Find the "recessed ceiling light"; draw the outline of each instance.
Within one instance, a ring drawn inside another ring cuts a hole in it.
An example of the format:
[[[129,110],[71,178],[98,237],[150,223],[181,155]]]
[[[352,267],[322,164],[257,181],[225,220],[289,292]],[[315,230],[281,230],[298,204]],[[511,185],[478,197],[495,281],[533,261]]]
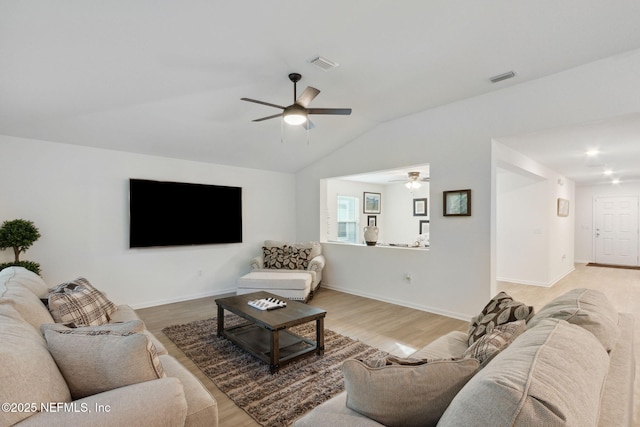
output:
[[[603,173],[605,176],[609,176],[613,174],[613,171],[610,169],[605,169]]]
[[[613,179],[612,182],[612,184],[619,184],[620,182],[620,180],[616,178],[617,179]]]
[[[591,149],[586,152],[586,155],[590,157],[593,157],[599,154],[599,150],[597,149]]]

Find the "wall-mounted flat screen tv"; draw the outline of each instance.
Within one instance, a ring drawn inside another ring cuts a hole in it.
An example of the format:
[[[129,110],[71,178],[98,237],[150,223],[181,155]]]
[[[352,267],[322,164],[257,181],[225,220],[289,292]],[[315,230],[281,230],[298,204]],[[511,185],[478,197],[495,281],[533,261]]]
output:
[[[238,243],[242,242],[242,188],[225,186],[147,180],[141,179],[130,179],[130,247],[135,248],[159,246],[172,246]]]

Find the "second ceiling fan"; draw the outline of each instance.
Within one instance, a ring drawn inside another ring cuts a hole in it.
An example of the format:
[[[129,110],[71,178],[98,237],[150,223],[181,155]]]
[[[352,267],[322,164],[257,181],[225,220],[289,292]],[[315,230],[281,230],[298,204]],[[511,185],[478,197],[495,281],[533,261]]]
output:
[[[315,125],[308,119],[308,115],[313,114],[336,115],[351,115],[352,108],[308,108],[309,104],[321,91],[310,86],[305,89],[299,97],[297,97],[297,82],[301,80],[301,74],[297,73],[291,73],[288,78],[294,83],[294,103],[288,106],[284,106],[248,98],[241,98],[241,100],[282,109],[281,113],[268,116],[253,120],[254,122],[258,122],[274,118],[281,117],[289,124],[296,125],[301,125],[306,129],[312,129]]]

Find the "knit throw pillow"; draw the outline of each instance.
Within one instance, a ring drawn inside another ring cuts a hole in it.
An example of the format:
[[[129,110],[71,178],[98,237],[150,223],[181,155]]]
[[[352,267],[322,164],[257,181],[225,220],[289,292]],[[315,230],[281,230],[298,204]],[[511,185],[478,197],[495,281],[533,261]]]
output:
[[[111,316],[118,308],[101,292],[92,286],[86,278],[79,278],[70,282],[64,283],[53,289],[49,295],[48,300],[49,309],[55,322],[62,323],[77,327],[80,326],[96,326],[108,323]]]
[[[534,308],[514,300],[506,292],[500,292],[489,301],[480,314],[473,318],[470,324],[468,332],[468,344],[471,345],[485,334],[490,332],[497,326],[518,320],[528,320],[534,315]]]

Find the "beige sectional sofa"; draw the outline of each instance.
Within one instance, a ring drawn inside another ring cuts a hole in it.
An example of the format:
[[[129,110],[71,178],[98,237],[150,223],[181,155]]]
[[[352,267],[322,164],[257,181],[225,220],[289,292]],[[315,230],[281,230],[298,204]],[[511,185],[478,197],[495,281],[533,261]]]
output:
[[[546,426],[599,426],[604,427],[629,426],[633,425],[633,392],[635,373],[634,342],[634,320],[631,314],[617,313],[603,294],[593,290],[577,289],[555,299],[527,321],[526,329],[475,373],[454,395],[453,399],[444,403],[442,412],[437,414],[438,421],[426,425],[453,426]],[[420,382],[428,382],[429,378],[421,378],[416,366],[386,366],[378,368],[368,368],[367,375],[360,377],[345,373],[346,391],[314,409],[295,423],[295,427],[348,425],[352,427],[382,425],[362,413],[366,403],[361,400],[400,386],[401,392],[385,396],[386,406],[377,414],[374,407],[374,418],[398,419],[415,410],[415,405],[423,405],[426,412],[441,403],[442,396],[424,393],[416,399],[411,398]],[[469,335],[455,330],[412,354],[413,359],[458,359],[469,349]],[[385,369],[395,369],[400,379],[386,379],[386,385],[376,390],[374,379]],[[349,396],[349,390],[358,390],[356,386],[369,387],[361,396]],[[424,425],[419,419],[415,424],[405,418],[401,425]],[[450,360],[442,363],[458,364],[460,360]],[[349,383],[355,381],[364,383],[359,385]]]
[[[83,328],[69,328],[56,324],[41,298],[46,298],[50,288],[38,275],[19,267],[9,267],[0,272],[0,401],[3,405],[0,415],[0,426],[173,426],[218,426],[217,403],[198,379],[169,354],[162,344],[144,328],[144,324],[130,307],[121,304],[110,316],[110,324]]]

